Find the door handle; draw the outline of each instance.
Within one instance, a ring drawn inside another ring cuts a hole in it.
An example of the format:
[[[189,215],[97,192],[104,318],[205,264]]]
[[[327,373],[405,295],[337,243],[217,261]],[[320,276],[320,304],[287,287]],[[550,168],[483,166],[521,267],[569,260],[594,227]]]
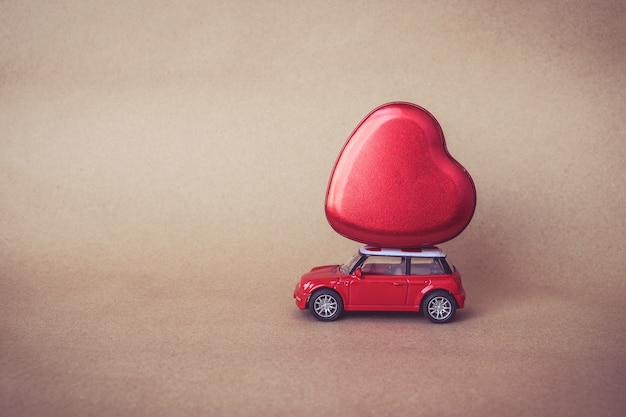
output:
[[[393,284],[395,286],[401,286],[405,285],[405,282],[401,281],[394,281]]]

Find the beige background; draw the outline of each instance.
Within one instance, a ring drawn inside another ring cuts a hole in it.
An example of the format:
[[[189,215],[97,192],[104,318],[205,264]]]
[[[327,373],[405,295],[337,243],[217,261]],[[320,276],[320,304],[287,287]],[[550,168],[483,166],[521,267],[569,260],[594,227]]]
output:
[[[626,80],[626,6],[622,1],[371,1],[367,2],[61,1],[55,2],[2,1],[0,11],[0,408],[2,416],[160,416],[185,415],[266,416],[622,416],[626,414],[625,242]],[[324,194],[333,162],[352,129],[372,108],[392,100],[412,101],[429,109],[443,126],[451,153],[471,172],[478,190],[478,207],[472,223],[462,235],[442,246],[462,272],[469,300],[453,324],[436,326],[413,314],[350,314],[335,323],[323,324],[295,308],[291,294],[300,275],[316,265],[342,262],[360,246],[333,233],[323,214]]]

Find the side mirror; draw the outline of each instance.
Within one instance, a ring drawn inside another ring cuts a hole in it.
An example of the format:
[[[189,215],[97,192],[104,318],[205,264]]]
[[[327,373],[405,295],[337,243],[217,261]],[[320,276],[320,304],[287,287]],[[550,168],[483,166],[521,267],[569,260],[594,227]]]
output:
[[[362,271],[360,267],[358,268],[354,271],[354,275],[358,278],[360,279],[362,276]]]

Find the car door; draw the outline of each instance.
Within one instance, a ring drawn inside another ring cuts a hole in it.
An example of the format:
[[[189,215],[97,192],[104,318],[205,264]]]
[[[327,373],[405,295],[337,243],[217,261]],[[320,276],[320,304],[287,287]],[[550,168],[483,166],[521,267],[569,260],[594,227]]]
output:
[[[404,305],[407,299],[408,283],[405,259],[403,257],[387,256],[369,256],[361,266],[361,276],[357,278],[352,279],[349,289],[350,293],[349,299],[351,305],[360,306],[381,306]]]

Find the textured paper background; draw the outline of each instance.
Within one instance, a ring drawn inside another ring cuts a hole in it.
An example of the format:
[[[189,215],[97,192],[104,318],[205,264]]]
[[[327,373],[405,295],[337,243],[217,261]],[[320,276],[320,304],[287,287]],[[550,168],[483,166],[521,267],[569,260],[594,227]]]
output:
[[[0,409],[3,416],[69,415],[386,416],[622,416],[626,414],[625,197],[626,9],[622,1],[526,1],[410,2],[74,1],[2,3],[0,16]],[[443,127],[451,153],[471,172],[478,190],[478,209],[467,231],[442,246],[462,271],[469,300],[453,324],[434,326],[419,315],[353,313],[332,324],[319,323],[293,305],[292,291],[299,276],[315,265],[342,262],[360,246],[333,233],[323,214],[324,194],[334,160],[353,127],[374,107],[394,99],[415,102],[432,111]]]

